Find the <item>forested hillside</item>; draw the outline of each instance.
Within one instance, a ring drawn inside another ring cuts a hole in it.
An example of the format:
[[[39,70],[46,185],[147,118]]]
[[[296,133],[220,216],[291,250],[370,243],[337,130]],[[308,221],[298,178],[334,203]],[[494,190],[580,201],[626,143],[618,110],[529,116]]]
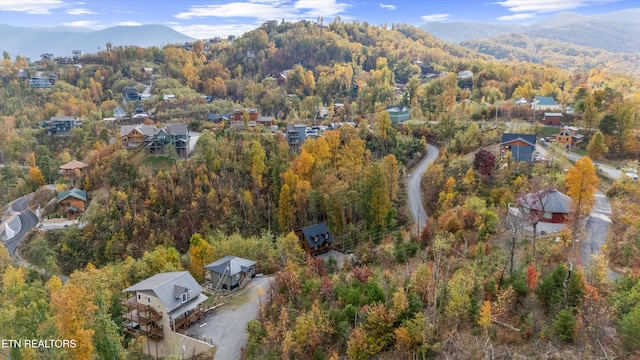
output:
[[[88,207],[80,219],[83,226],[31,231],[18,251],[34,268],[21,266],[0,246],[0,335],[10,339],[72,338],[82,345],[72,349],[0,349],[0,354],[13,358],[82,359],[142,359],[145,346],[121,331],[122,289],[160,272],[187,270],[202,282],[205,265],[228,254],[256,260],[256,271],[274,279],[257,318],[249,323],[245,359],[357,359],[525,357],[584,358],[628,358],[639,354],[640,286],[637,208],[638,183],[621,180],[608,185],[616,216],[612,225],[615,232],[607,251],[623,275],[616,284],[606,279],[607,258],[576,260],[576,246],[585,236],[576,217],[569,217],[571,228],[556,234],[534,235],[507,214],[508,206],[529,193],[555,188],[575,198],[593,198],[597,182],[596,168],[588,157],[572,166],[559,149],[551,160],[528,165],[496,151],[503,131],[543,133],[540,125],[518,127],[518,123],[536,118],[530,107],[517,105],[515,98],[553,97],[561,107],[575,106],[571,124],[585,126],[588,140],[598,128],[602,143],[598,155],[616,160],[639,158],[640,80],[630,74],[612,74],[595,69],[571,72],[549,65],[502,60],[438,40],[418,28],[396,24],[389,28],[336,20],[328,24],[308,22],[265,24],[235,40],[149,48],[106,45],[104,50],[67,65],[48,60],[30,65],[21,55],[4,53],[0,71],[0,183],[2,204],[53,183],[58,193],[72,189],[71,181],[60,176],[58,167],[74,159],[87,163],[87,171],[74,173],[73,186],[87,192]],[[182,158],[171,145],[160,152],[125,146],[122,125],[129,125],[140,114],[139,123],[161,128],[171,123],[184,124],[199,137],[190,156]],[[440,156],[424,175],[421,195],[429,218],[426,227],[417,230],[407,207],[407,175],[425,153],[427,142],[440,147]],[[335,240],[334,248],[348,255],[341,269],[336,262],[306,259],[294,230],[324,221]],[[64,136],[52,136],[41,123],[55,116],[75,116],[83,122]],[[322,127],[323,132],[299,145],[288,143],[285,127],[294,124]],[[60,217],[52,190],[40,190],[31,205],[46,218]],[[412,120],[394,124],[386,107],[407,107]],[[251,108],[273,118],[274,126],[250,125]],[[137,103],[122,101],[125,87],[151,93]],[[28,85],[31,77],[51,78],[52,87],[38,88]],[[209,121],[209,115],[232,115],[236,109],[242,120]],[[592,202],[584,200],[576,211],[588,215]],[[114,110],[121,106],[127,116],[115,118]],[[458,72],[470,70],[472,76],[459,79]]]

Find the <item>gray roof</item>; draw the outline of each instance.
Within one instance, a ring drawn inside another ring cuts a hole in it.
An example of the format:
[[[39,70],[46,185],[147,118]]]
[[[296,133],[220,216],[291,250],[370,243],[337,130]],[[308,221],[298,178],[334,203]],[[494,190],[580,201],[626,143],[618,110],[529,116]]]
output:
[[[534,210],[549,212],[567,214],[571,212],[572,199],[568,196],[554,189],[550,191],[541,190],[541,191],[524,195],[518,202],[521,205]]]
[[[199,298],[202,288],[189,272],[184,271],[180,272],[170,272],[157,274],[123,290],[123,292],[152,292],[166,307],[168,312],[178,309],[181,305],[180,295],[187,291],[189,299]]]
[[[121,126],[120,132],[120,136],[125,136],[129,134],[134,130],[137,130],[146,136],[150,136],[154,135],[158,132],[158,128],[154,125],[149,125],[142,124],[138,125],[125,125]]]
[[[528,134],[505,133],[503,133],[503,134],[501,140],[501,144],[503,144],[511,142],[516,140],[519,139],[525,142],[534,147],[535,147],[536,141],[536,135]]]
[[[330,233],[325,223],[319,223],[314,225],[308,226],[300,229],[305,239],[311,248],[322,245],[324,243],[333,243],[333,237]]]
[[[172,124],[167,124],[166,129],[166,130],[169,135],[186,136],[188,135],[188,129],[186,125],[178,123],[170,123]]]
[[[255,266],[256,262],[251,260],[246,259],[230,255],[228,255],[220,259],[205,266],[205,269],[221,274],[226,272],[230,277],[241,272],[247,272],[251,266]]]

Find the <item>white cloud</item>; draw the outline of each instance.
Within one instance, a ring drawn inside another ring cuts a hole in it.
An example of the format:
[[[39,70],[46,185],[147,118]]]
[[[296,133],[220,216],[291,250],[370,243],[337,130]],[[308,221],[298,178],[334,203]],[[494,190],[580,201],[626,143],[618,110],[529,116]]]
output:
[[[536,16],[534,13],[521,13],[517,14],[498,17],[497,20],[503,21],[520,20],[528,19],[533,18]]]
[[[23,12],[29,14],[50,14],[52,10],[67,6],[63,1],[59,0],[0,0],[0,11],[10,11]]]
[[[167,25],[180,25],[180,23],[179,22],[169,21],[164,23]]]
[[[76,21],[64,23],[62,24],[66,26],[77,27],[95,27],[99,24],[98,21],[88,20],[82,20],[80,21]]]
[[[117,23],[113,26],[141,26],[144,25],[140,23],[135,21],[124,21],[122,22]]]
[[[74,15],[85,15],[96,14],[96,13],[87,9],[81,8],[76,8],[72,9],[68,9],[66,12],[67,14]]]
[[[223,25],[198,25],[176,26],[171,26],[171,28],[181,33],[196,39],[207,39],[218,36],[223,37],[230,35],[240,36],[247,32],[256,28],[257,24],[225,24]]]
[[[445,21],[449,19],[449,14],[430,14],[432,15],[428,15],[422,16],[422,19],[429,22],[434,22]]]
[[[508,8],[512,12],[537,12],[541,13],[548,12],[564,11],[594,5],[608,3],[618,1],[616,0],[507,0],[494,3]]]
[[[345,3],[341,3],[336,0],[299,0],[292,3],[291,1],[265,0],[248,0],[244,2],[233,2],[224,4],[208,5],[196,5],[192,6],[186,11],[179,13],[173,16],[180,19],[186,19],[210,17],[220,17],[224,18],[235,17],[254,18],[260,20],[284,19],[289,20],[301,19],[320,16],[325,17],[334,17],[345,11],[349,5]]]
[[[380,3],[379,5],[381,9],[382,8],[390,10],[396,10],[396,6],[395,5],[387,4]]]

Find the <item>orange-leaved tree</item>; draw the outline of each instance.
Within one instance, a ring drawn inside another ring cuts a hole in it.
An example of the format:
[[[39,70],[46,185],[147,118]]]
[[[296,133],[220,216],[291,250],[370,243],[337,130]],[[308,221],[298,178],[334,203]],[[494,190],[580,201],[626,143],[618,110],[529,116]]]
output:
[[[578,223],[579,219],[589,214],[595,201],[594,196],[598,186],[599,181],[594,164],[589,157],[585,156],[576,161],[575,165],[569,170],[565,178],[567,193],[573,200],[572,227],[572,250],[574,250],[576,237],[578,230]]]

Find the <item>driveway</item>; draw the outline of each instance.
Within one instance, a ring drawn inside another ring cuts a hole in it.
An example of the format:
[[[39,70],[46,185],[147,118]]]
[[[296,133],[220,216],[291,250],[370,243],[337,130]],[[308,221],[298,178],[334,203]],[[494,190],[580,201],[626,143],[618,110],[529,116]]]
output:
[[[439,150],[435,146],[427,145],[427,155],[421,160],[413,171],[408,175],[408,198],[410,211],[414,221],[417,225],[416,231],[418,232],[426,225],[427,215],[422,203],[421,180],[423,175],[429,166],[435,162],[439,154]]]
[[[611,207],[606,196],[599,191],[595,195],[595,202],[591,213],[587,220],[585,227],[586,233],[584,240],[580,243],[580,259],[583,263],[585,267],[592,263],[592,256],[602,253],[602,247],[605,243],[611,222]],[[608,268],[607,271],[607,278],[613,281],[621,276]]]
[[[274,278],[270,277],[256,277],[244,288],[233,294],[233,300],[228,304],[216,310],[214,314],[201,319],[198,323],[188,330],[187,333],[194,333],[212,340],[216,348],[215,360],[240,360],[242,348],[246,345],[248,337],[246,330],[248,322],[256,318],[259,312],[260,304],[266,302],[266,294],[268,293],[270,285]],[[259,289],[262,289],[262,300],[258,294]]]

